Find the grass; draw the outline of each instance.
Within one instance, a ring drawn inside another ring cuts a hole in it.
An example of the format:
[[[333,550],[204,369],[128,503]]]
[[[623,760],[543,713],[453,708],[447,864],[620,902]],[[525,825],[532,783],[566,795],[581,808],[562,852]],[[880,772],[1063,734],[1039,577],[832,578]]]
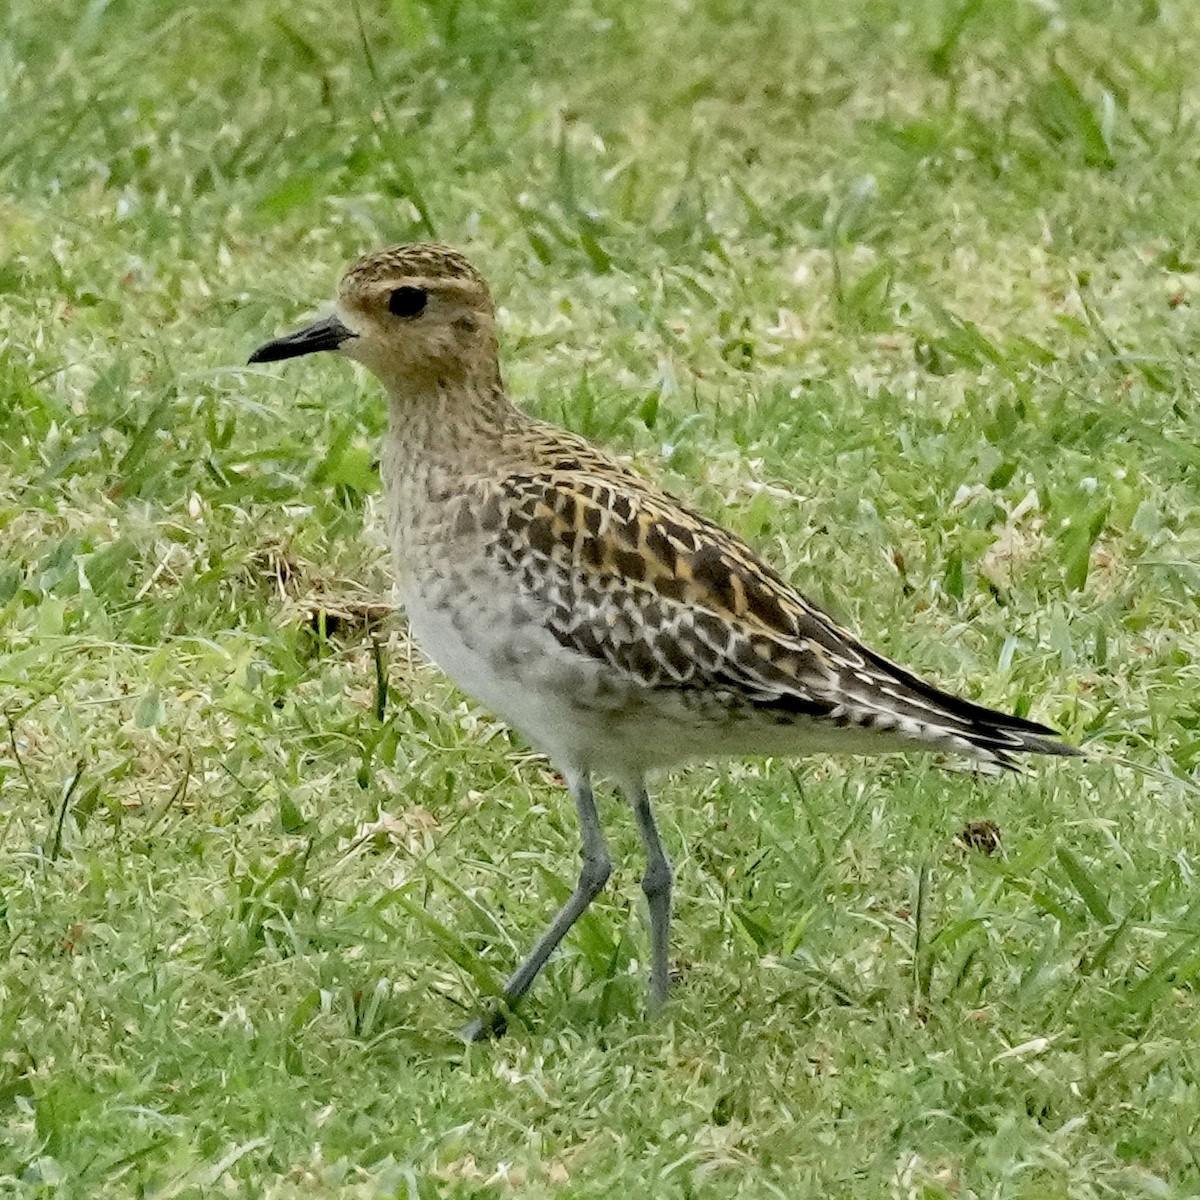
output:
[[[1199,612],[1200,451],[1197,447],[1200,131],[1193,87],[1200,17],[1188,4],[1002,0],[709,0],[667,8],[618,0],[189,4],[10,0],[0,79],[0,1193],[17,1196],[494,1197],[1192,1197],[1200,1194]],[[336,362],[247,370],[247,351],[320,305],[347,259],[375,245],[432,234],[470,250],[500,297],[509,385],[530,407],[626,454],[742,534],[883,650],[967,694],[1057,723],[1092,754],[1000,781],[948,774],[928,760],[732,763],[680,772],[660,787],[660,820],[678,866],[678,990],[661,1022],[643,1017],[645,946],[636,834],[616,800],[604,800],[618,871],[500,1044],[463,1049],[452,1033],[530,944],[575,872],[577,843],[570,806],[547,766],[413,655],[390,613],[375,456],[384,414],[373,387]],[[995,823],[999,854],[956,837],[969,821]]]

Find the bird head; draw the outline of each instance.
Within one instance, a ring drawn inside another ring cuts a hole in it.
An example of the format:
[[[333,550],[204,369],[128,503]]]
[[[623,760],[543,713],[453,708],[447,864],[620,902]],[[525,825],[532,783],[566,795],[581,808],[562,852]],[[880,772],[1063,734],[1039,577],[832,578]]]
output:
[[[498,381],[494,309],[484,279],[464,257],[453,249],[428,242],[391,247],[360,258],[348,268],[341,282],[333,312],[302,329],[264,344],[251,355],[250,363],[269,362],[329,350],[362,363],[382,380],[390,393],[399,394],[465,383],[490,385]]]

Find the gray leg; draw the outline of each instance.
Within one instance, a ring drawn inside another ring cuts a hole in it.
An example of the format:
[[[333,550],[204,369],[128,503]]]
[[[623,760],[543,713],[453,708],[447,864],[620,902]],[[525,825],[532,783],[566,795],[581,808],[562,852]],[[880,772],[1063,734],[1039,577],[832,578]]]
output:
[[[575,800],[582,834],[582,869],[574,891],[555,916],[551,924],[530,953],[504,985],[504,1000],[512,1007],[530,987],[545,963],[573,925],[603,888],[611,873],[612,868],[590,784],[585,777],[569,782]],[[473,1042],[504,1031],[505,1021],[503,1012],[491,1012],[464,1027],[461,1037]]]
[[[673,873],[671,865],[662,845],[648,795],[644,787],[639,787],[630,797],[647,858],[647,869],[641,884],[647,899],[650,919],[651,947],[651,965],[649,992],[651,1008],[656,1008],[665,1000],[669,985],[668,955]]]

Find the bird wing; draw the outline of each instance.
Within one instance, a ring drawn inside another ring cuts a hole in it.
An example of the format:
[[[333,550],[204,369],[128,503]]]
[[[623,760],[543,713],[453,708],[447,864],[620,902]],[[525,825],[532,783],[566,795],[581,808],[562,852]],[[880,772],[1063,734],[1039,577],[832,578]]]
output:
[[[609,665],[635,684],[651,689],[701,689],[724,692],[733,702],[843,727],[898,733],[901,737],[1007,764],[1012,751],[1070,754],[1072,749],[1050,740],[1056,731],[1022,718],[998,713],[945,693],[872,651],[779,576],[734,535],[649,486],[623,468],[618,473],[586,458],[504,478],[496,500],[505,515],[492,547],[561,645]]]

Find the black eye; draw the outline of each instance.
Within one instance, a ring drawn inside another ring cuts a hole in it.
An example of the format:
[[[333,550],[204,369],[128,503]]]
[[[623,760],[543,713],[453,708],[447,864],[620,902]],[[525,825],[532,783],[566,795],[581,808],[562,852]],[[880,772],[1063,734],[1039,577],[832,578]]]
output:
[[[388,306],[391,313],[401,317],[414,317],[420,314],[426,306],[428,297],[425,289],[409,286],[402,286],[392,291],[389,298]]]

